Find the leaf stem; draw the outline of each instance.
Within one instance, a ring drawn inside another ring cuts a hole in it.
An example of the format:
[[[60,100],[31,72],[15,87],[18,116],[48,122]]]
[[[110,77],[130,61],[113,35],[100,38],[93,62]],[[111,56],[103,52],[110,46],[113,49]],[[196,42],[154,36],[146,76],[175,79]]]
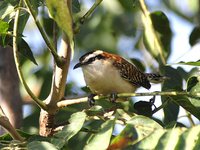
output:
[[[54,58],[56,63],[58,66],[62,66],[64,60],[60,57],[59,56],[57,53],[55,48],[51,42],[50,42],[46,33],[42,27],[36,16],[36,13],[34,9],[32,9],[32,7],[29,1],[30,0],[24,0],[25,4],[27,7],[29,11],[29,12],[33,18],[37,27],[39,30],[49,50],[52,54]]]
[[[169,101],[167,100],[163,103],[161,103],[163,104],[153,110],[152,113],[153,114],[157,112],[163,108],[167,105]]]
[[[95,2],[89,10],[81,17],[75,22],[74,31],[74,33],[78,33],[80,29],[80,25],[83,24],[84,24],[85,20],[89,18],[89,17],[100,4],[103,0],[96,0]]]
[[[195,123],[192,117],[191,113],[190,113],[187,111],[186,110],[187,116],[187,117],[191,125],[191,126],[195,126]]]
[[[33,94],[26,82],[22,73],[20,64],[19,62],[18,47],[17,43],[18,39],[18,34],[17,36],[18,31],[18,27],[19,15],[20,11],[19,8],[16,12],[15,18],[14,20],[13,35],[13,46],[14,58],[15,62],[18,75],[21,82],[27,92],[36,103],[39,107],[45,110],[47,109],[46,105],[39,99]],[[23,4],[22,3],[22,1],[20,1],[19,5]]]
[[[104,0],[96,0],[94,4],[92,6],[86,13],[86,14],[79,19],[80,23],[83,24],[88,17],[93,13],[96,8],[97,6],[98,8],[98,5]]]

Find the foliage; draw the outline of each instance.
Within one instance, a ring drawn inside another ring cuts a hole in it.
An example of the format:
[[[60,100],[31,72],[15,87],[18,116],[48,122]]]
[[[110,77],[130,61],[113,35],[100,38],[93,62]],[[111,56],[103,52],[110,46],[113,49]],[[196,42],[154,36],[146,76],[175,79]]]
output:
[[[170,78],[162,84],[163,95],[161,96],[162,104],[156,108],[153,102],[143,98],[139,103],[131,100],[125,102],[111,103],[105,98],[96,101],[96,105],[90,108],[85,102],[70,105],[64,108],[60,108],[56,115],[55,122],[55,126],[60,130],[49,137],[43,137],[38,135],[39,108],[31,104],[32,111],[30,115],[24,118],[24,126],[17,132],[26,139],[23,143],[12,139],[10,135],[6,134],[0,137],[0,148],[56,149],[110,149],[199,149],[200,137],[200,126],[195,124],[194,119],[200,120],[200,77],[195,67],[200,66],[200,61],[179,62],[180,67],[166,66],[172,51],[171,46],[173,35],[168,16],[160,8],[150,13],[143,0],[135,1],[128,0],[108,1],[96,0],[91,8],[95,9],[86,9],[89,4],[89,2],[75,0],[66,2],[65,0],[56,1],[54,0],[29,0],[33,10],[32,15],[28,10],[23,1],[13,0],[0,1],[0,45],[4,47],[8,45],[13,46],[13,32],[14,18],[16,11],[20,9],[19,22],[17,35],[19,39],[17,44],[19,50],[20,66],[25,75],[26,81],[32,83],[31,89],[41,99],[45,99],[50,91],[51,86],[52,66],[50,62],[52,54],[49,53],[43,44],[39,52],[34,50],[34,46],[39,44],[33,41],[28,43],[27,36],[32,36],[31,33],[25,35],[24,29],[28,26],[27,21],[33,14],[41,24],[42,29],[50,42],[50,49],[52,45],[60,42],[61,32],[66,34],[72,50],[74,45],[75,59],[86,51],[96,49],[101,49],[115,53],[120,53],[124,56],[130,53],[138,54],[137,58],[128,58],[143,71],[148,70],[154,71],[158,68],[161,73]],[[194,24],[195,13],[188,17],[186,13],[181,11],[179,7],[164,0],[162,4],[171,12],[183,18],[188,22]],[[85,87],[77,89],[77,85],[72,81],[68,80],[65,90],[66,97],[74,97],[81,93],[89,94],[89,90]],[[200,35],[198,26],[193,29],[189,38],[189,42],[191,46],[198,44]],[[189,114],[185,118],[191,122],[190,128],[178,121],[181,107]],[[122,39],[130,39],[134,43],[131,48],[125,45],[119,46]],[[163,119],[155,118],[154,113],[161,109],[164,113]],[[185,71],[181,65],[188,65],[194,68],[190,71]],[[115,134],[117,124],[123,128],[119,134]],[[150,55],[151,59],[147,60],[146,53]],[[24,99],[28,98],[24,93]],[[35,67],[30,61],[37,65]],[[186,88],[182,84],[186,83]],[[168,95],[163,92],[171,93]],[[22,2],[21,6],[18,5]]]

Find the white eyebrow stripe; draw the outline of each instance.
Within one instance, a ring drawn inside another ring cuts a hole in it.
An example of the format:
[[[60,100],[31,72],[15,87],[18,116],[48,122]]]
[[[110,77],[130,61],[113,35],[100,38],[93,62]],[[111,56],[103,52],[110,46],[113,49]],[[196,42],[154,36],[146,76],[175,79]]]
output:
[[[99,50],[95,51],[94,53],[90,54],[86,57],[85,58],[83,61],[83,62],[87,62],[90,58],[93,58],[98,55],[103,53],[103,51]]]

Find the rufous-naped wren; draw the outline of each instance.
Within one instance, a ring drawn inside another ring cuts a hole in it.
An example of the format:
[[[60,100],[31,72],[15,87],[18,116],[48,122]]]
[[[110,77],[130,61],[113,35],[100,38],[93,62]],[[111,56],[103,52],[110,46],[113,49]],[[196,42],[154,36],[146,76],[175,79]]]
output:
[[[93,94],[102,95],[108,95],[114,93],[131,93],[141,86],[149,90],[151,86],[150,82],[153,83],[159,83],[163,81],[166,77],[158,74],[152,73],[144,73],[139,70],[135,65],[131,63],[127,60],[118,55],[109,53],[101,50],[95,50],[97,51],[92,51],[85,54],[81,57],[80,57],[79,61],[74,67],[74,69],[81,67],[83,72],[84,77],[86,84],[89,88]]]

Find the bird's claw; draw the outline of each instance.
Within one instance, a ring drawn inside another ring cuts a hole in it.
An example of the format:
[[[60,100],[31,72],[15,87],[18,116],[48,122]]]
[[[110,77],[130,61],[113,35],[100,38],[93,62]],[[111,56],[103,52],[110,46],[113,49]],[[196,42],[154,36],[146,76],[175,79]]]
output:
[[[116,103],[116,99],[119,97],[117,97],[117,93],[111,93],[109,98],[110,102],[114,103],[115,101]]]
[[[88,97],[88,103],[90,107],[94,106],[95,104],[94,96],[95,98],[96,94],[90,94]]]

